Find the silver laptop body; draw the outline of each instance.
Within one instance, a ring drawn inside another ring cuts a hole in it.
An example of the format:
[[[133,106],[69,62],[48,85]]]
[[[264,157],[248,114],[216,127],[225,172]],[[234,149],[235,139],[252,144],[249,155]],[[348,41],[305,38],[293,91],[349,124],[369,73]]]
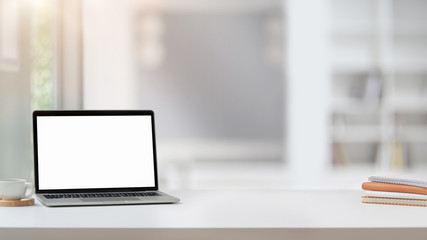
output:
[[[179,199],[159,191],[158,185],[154,116],[153,110],[81,110],[65,111],[49,110],[47,111],[33,111],[33,120],[35,187],[36,195],[40,202],[47,206],[112,205],[131,204],[177,203]]]

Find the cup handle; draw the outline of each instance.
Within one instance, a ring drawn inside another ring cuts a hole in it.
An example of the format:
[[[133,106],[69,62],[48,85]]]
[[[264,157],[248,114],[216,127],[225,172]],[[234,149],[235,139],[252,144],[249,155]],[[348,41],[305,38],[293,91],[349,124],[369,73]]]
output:
[[[32,183],[28,182],[25,183],[27,189],[25,190],[27,190],[25,196],[23,197],[27,198],[30,198],[34,193],[34,188]]]

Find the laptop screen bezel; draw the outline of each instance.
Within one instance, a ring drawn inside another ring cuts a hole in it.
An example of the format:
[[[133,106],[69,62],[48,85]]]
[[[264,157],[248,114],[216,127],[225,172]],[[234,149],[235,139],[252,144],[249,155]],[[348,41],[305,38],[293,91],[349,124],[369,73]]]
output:
[[[98,192],[110,192],[137,191],[158,190],[157,158],[156,146],[154,112],[151,110],[35,110],[32,115],[33,125],[33,139],[34,161],[35,192],[40,194],[45,193],[75,193]],[[78,189],[80,188],[72,189],[39,189],[38,147],[37,118],[43,116],[43,117],[56,116],[151,116],[153,152],[154,177],[155,183],[155,187],[141,187],[119,188],[90,188]]]

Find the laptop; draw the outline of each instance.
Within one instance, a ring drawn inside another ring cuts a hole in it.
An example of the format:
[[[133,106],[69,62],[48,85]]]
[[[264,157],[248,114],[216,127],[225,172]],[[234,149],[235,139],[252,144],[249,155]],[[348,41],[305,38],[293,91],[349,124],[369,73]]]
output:
[[[157,167],[154,116],[153,111],[147,110],[78,110],[66,111],[48,110],[48,111],[33,111],[33,125],[35,176],[35,193],[40,202],[47,206],[117,205],[129,204],[177,203],[179,199],[159,191]]]

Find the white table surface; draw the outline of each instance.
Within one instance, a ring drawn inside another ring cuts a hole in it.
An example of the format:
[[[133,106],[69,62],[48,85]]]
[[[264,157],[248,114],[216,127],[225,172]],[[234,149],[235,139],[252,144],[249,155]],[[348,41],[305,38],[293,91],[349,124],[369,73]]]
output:
[[[214,234],[214,230],[220,234],[219,230],[235,230],[242,234],[246,228],[249,232],[259,229],[261,234],[276,232],[281,236],[292,230],[305,236],[311,229],[321,233],[323,229],[328,231],[335,230],[339,232],[360,232],[364,230],[380,230],[379,234],[386,232],[396,236],[394,228],[402,230],[400,232],[410,231],[414,237],[423,236],[427,240],[427,207],[416,207],[369,204],[361,204],[362,191],[349,190],[319,191],[294,191],[268,190],[264,191],[164,191],[181,199],[181,203],[177,204],[80,207],[62,207],[48,208],[37,202],[35,206],[25,207],[0,207],[0,236],[21,237],[32,236],[36,239],[47,239],[46,234],[62,231],[83,234],[75,237],[84,237],[85,230],[95,230],[86,236],[104,233],[104,239],[114,236],[113,232],[128,229],[129,236],[138,236],[149,230],[152,238],[161,239],[157,234],[162,230],[194,230],[194,237],[204,233]],[[227,236],[218,235],[224,240]],[[248,234],[253,237],[257,234]]]

